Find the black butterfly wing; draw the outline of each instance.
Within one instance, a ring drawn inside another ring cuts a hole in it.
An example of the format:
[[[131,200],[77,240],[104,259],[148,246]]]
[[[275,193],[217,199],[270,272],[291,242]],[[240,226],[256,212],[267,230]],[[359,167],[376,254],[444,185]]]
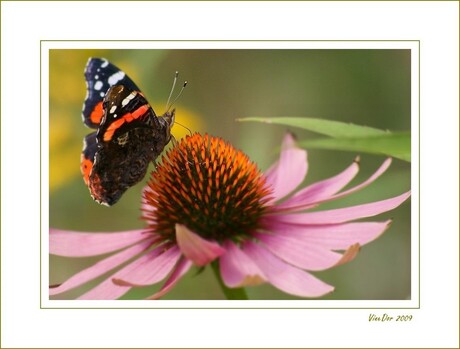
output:
[[[115,85],[109,89],[103,101],[103,116],[97,131],[97,142],[101,143],[106,142],[115,141],[119,137],[136,128],[143,128],[147,127],[151,128],[157,126],[158,120],[155,113],[143,95],[139,92],[124,85]],[[122,137],[119,141],[123,141]]]
[[[89,177],[89,189],[94,200],[105,205],[110,206],[116,203],[127,189],[139,182],[145,177],[149,164],[157,158],[168,142],[170,137],[170,125],[162,118],[158,118],[146,100],[140,92],[132,90],[123,85],[116,85],[109,89],[103,101],[104,114],[95,136],[96,148],[93,164]]]
[[[81,160],[80,167],[84,180],[84,181],[87,186],[89,185],[89,180],[94,163],[94,158],[97,151],[98,147],[96,140],[96,132],[92,132],[86,136],[83,141],[83,147],[81,155]]]
[[[110,87],[117,85],[123,85],[134,91],[140,91],[136,84],[120,69],[103,58],[90,58],[86,66],[84,75],[86,80],[87,88],[87,95],[83,105],[82,114],[83,121],[89,128],[98,128],[102,119],[104,113],[103,106],[103,100]]]
[[[87,97],[83,106],[83,120],[86,125],[97,130],[85,137],[81,158],[81,169],[84,180],[94,200],[101,204],[110,206],[116,203],[126,190],[144,178],[149,164],[156,159],[170,140],[170,130],[174,122],[174,111],[168,112],[159,119],[137,86],[125,73],[105,59],[91,58],[88,62],[85,71],[85,76],[87,84]]]

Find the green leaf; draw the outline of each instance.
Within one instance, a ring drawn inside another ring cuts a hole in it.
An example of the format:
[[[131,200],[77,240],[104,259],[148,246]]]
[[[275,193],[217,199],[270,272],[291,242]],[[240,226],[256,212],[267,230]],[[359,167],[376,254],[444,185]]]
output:
[[[368,137],[388,134],[391,132],[370,127],[356,125],[349,123],[345,123],[337,121],[313,118],[301,117],[248,117],[246,118],[237,119],[237,121],[246,122],[251,121],[282,125],[300,128],[335,138],[343,138]]]
[[[305,141],[300,141],[299,145],[305,148],[314,149],[324,149],[352,151],[386,155],[401,159],[410,162],[411,156],[411,139],[410,132],[395,133],[370,127],[357,125],[330,120],[302,117],[249,117],[236,120],[246,122],[251,121],[295,127],[300,128],[328,136],[333,138],[324,138]]]
[[[321,149],[338,150],[362,152],[376,154],[384,154],[410,162],[411,160],[411,138],[410,133],[388,133],[380,136],[347,138],[325,138],[303,141],[299,141],[298,145],[304,148],[311,149]]]

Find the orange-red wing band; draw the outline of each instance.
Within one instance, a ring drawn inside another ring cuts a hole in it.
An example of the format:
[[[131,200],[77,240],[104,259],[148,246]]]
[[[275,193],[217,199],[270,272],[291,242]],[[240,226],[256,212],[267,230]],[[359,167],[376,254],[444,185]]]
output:
[[[92,161],[91,161],[83,156],[82,155],[81,164],[81,171],[83,175],[84,181],[87,186],[89,185],[89,176],[90,176],[93,165]]]
[[[105,132],[103,136],[103,140],[105,141],[109,141],[112,139],[113,135],[117,129],[118,129],[126,122],[128,123],[133,121],[137,119],[146,113],[149,109],[149,105],[145,104],[140,107],[133,112],[124,114],[121,118],[111,123]]]
[[[95,124],[95,125],[99,125],[103,115],[103,103],[101,100],[95,107],[92,112],[91,111],[90,118],[91,122]]]

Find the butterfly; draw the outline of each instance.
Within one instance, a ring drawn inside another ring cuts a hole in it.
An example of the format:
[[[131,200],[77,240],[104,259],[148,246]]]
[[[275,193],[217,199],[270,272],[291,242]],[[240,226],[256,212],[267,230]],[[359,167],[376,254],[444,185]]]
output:
[[[120,69],[105,59],[101,58],[90,58],[84,71],[87,87],[87,94],[83,105],[82,116],[85,125],[96,130],[84,137],[81,158],[81,170],[84,181],[88,188],[93,199],[100,204],[111,206],[117,202],[126,190],[143,179],[146,174],[149,163],[154,162],[171,139],[171,130],[175,120],[175,110],[166,111],[162,116],[158,117],[136,84]]]

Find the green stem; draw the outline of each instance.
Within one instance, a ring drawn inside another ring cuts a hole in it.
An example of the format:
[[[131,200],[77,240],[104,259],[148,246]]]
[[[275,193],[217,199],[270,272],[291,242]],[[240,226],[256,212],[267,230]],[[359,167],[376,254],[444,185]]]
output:
[[[218,261],[215,261],[211,263],[211,265],[212,269],[218,281],[221,288],[227,299],[232,300],[248,300],[248,298],[246,292],[244,288],[228,288],[224,283],[222,279],[220,274]]]

